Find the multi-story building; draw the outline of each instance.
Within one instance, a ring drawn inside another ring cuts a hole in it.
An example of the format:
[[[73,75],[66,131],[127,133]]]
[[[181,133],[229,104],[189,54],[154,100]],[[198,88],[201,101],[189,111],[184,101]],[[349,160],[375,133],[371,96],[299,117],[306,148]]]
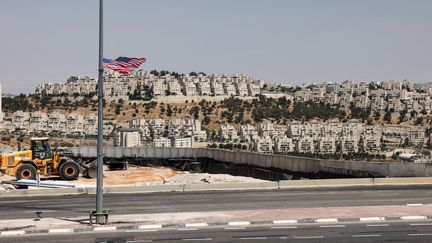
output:
[[[273,140],[269,137],[262,137],[258,138],[254,141],[254,150],[260,153],[273,153],[274,149],[274,144]]]
[[[281,138],[277,138],[275,141],[275,151],[279,153],[287,153],[295,151],[295,145],[293,142],[292,138],[289,138],[285,136]]]
[[[141,145],[141,137],[138,129],[127,129],[121,128],[123,129],[119,129],[115,132],[114,141],[114,146],[125,147],[140,147]]]
[[[229,124],[224,124],[222,125],[221,125],[218,134],[219,132],[219,138],[223,140],[231,140],[233,141],[239,139],[239,137],[237,131],[233,125]]]

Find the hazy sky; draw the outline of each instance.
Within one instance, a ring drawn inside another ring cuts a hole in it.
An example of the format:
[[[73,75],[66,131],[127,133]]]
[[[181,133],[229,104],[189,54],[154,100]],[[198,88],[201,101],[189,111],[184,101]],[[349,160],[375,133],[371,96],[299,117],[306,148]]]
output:
[[[180,72],[201,71],[208,73],[246,73],[271,82],[300,83],[310,81],[343,80],[347,79],[361,81],[391,79],[398,80],[407,79],[423,82],[432,80],[432,0],[294,0],[183,0],[179,1],[149,0],[105,0],[105,57],[115,58],[121,55],[146,57],[149,61],[142,67],[147,70],[160,69]],[[4,92],[32,92],[38,82],[64,82],[69,75],[89,75],[96,76],[98,56],[98,0],[0,0],[0,80]]]

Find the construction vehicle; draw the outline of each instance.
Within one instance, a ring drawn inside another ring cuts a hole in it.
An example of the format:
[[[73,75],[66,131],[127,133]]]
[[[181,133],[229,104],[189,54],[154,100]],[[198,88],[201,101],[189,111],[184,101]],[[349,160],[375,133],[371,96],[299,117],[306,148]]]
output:
[[[1,155],[0,171],[5,174],[15,176],[18,180],[23,179],[35,179],[37,173],[46,177],[53,175],[58,175],[64,180],[74,180],[79,176],[80,170],[79,164],[72,159],[64,155],[60,152],[52,152],[48,137],[40,137],[38,138],[30,138],[31,144],[30,150],[18,151]]]

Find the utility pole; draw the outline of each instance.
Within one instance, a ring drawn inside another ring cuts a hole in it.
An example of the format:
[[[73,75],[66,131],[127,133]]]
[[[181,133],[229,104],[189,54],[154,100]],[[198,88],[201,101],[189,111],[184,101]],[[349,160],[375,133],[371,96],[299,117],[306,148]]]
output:
[[[98,76],[98,128],[97,151],[97,179],[96,202],[96,212],[92,212],[92,215],[90,215],[90,223],[92,223],[92,218],[95,217],[96,219],[96,224],[106,224],[108,217],[108,212],[103,210],[103,157],[104,159],[103,150],[103,105],[104,101],[103,86],[103,74],[104,70],[103,65],[103,0],[99,0],[99,53]]]

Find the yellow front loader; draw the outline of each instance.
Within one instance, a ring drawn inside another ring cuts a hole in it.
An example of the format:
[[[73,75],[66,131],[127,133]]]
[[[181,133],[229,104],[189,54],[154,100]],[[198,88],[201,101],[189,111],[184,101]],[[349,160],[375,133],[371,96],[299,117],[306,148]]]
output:
[[[4,154],[1,155],[0,171],[5,174],[14,176],[18,179],[35,179],[38,169],[41,175],[47,177],[53,175],[58,175],[64,180],[74,180],[79,176],[80,168],[78,164],[70,158],[58,153],[53,153],[49,143],[49,139],[45,137],[39,138],[31,138],[31,146],[30,150],[20,151]]]

